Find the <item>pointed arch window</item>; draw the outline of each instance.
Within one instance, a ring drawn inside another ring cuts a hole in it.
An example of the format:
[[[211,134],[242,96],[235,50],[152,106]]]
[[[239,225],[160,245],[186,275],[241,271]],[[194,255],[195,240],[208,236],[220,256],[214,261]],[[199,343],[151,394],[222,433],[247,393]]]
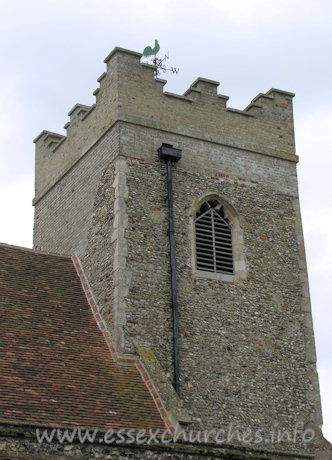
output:
[[[216,200],[204,201],[196,215],[195,224],[196,270],[218,273],[223,273],[232,275],[234,272],[233,253],[232,232],[228,219],[225,216],[223,206]]]

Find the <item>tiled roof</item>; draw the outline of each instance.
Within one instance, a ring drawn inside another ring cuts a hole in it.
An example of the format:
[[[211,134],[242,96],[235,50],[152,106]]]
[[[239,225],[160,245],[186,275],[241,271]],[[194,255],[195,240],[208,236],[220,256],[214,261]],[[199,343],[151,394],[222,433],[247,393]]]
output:
[[[71,259],[67,257],[46,254],[0,244],[0,422],[41,424],[52,426],[70,425],[85,428],[113,429],[124,428],[155,428],[166,429],[149,391],[135,365],[121,365],[113,361],[102,334],[97,326]]]

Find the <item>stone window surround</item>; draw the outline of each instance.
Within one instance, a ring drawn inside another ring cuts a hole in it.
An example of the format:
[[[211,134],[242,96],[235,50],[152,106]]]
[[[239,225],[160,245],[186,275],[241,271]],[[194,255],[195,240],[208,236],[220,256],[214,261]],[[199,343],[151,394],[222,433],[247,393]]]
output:
[[[237,213],[226,197],[219,194],[213,193],[207,193],[195,200],[189,210],[190,227],[189,232],[189,239],[191,243],[191,265],[194,278],[204,278],[229,282],[233,282],[247,279],[247,273],[244,249],[244,241],[242,229],[240,223],[240,219]],[[200,208],[204,202],[210,200],[216,200],[223,205],[225,216],[228,220],[232,231],[233,255],[234,267],[234,273],[232,274],[208,272],[208,271],[197,270],[196,265],[195,223],[196,213]]]

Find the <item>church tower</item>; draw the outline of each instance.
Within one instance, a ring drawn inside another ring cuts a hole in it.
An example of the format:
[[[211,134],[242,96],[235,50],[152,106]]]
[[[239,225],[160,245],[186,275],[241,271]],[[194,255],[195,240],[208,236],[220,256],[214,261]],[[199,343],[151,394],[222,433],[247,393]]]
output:
[[[95,104],[90,107],[77,103],[69,113],[70,120],[66,125],[66,136],[44,131],[36,139],[36,177],[34,248],[62,254],[75,254],[81,263],[102,317],[110,332],[115,350],[121,355],[140,356],[173,418],[189,429],[200,430],[225,429],[225,439],[231,426],[243,437],[244,430],[251,429],[250,446],[279,451],[312,452],[320,443],[322,422],[315,350],[297,183],[292,104],[293,93],[275,89],[257,95],[243,111],[226,107],[228,97],[217,93],[219,82],[198,78],[183,95],[163,92],[166,81],[154,77],[155,67],[140,62],[141,54],[116,47],[106,59],[107,71],[99,77]],[[306,440],[293,430],[308,430]],[[230,444],[238,441],[238,434],[233,431]],[[278,440],[280,432],[289,434]]]

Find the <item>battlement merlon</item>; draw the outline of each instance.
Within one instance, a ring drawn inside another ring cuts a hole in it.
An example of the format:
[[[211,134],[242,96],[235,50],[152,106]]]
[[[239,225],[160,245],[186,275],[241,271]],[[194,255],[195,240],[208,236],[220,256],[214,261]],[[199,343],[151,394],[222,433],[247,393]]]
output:
[[[274,112],[280,108],[285,109],[285,114],[292,118],[292,100],[295,94],[290,92],[274,88],[272,88],[266,93],[259,93],[243,111],[247,113],[251,113],[258,118],[262,116],[265,118],[276,113]]]
[[[69,113],[71,121],[66,124],[67,136],[44,131],[35,139],[36,147],[36,202],[44,195],[52,184],[59,179],[107,132],[118,122],[136,124],[148,129],[157,129],[166,133],[172,133],[239,149],[243,149],[296,162],[293,122],[292,101],[293,93],[272,88],[266,93],[257,95],[243,111],[226,107],[228,97],[218,93],[219,82],[202,78],[196,79],[182,96],[164,91],[165,80],[154,77],[155,66],[141,61],[143,54],[117,47],[105,59],[107,70],[98,78],[99,88],[95,91],[96,101],[91,107],[77,103]]]

